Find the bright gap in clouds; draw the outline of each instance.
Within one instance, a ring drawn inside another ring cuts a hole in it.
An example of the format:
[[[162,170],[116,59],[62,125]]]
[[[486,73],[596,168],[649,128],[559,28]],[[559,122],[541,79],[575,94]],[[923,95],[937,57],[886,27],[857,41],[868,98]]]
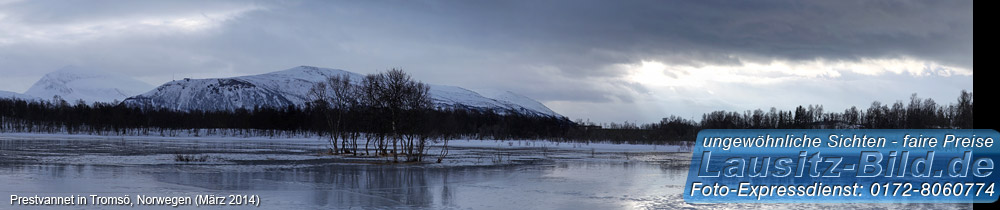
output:
[[[937,76],[948,77],[953,75],[972,76],[971,70],[958,67],[942,65],[934,62],[905,58],[901,59],[861,59],[857,61],[830,61],[818,60],[801,62],[773,61],[768,63],[754,62],[744,62],[740,65],[706,65],[702,66],[680,65],[670,65],[657,61],[644,60],[636,64],[620,64],[620,68],[625,68],[629,73],[625,79],[649,86],[686,87],[698,88],[720,83],[772,84],[783,82],[791,82],[802,79],[825,78],[837,78],[841,76],[841,72],[849,72],[863,75],[876,76],[887,74],[904,74],[917,77],[930,76]]]
[[[642,113],[601,116],[600,118],[616,122],[628,121],[635,122],[656,122],[663,117],[674,115],[698,121],[703,113],[714,111],[742,112],[748,110],[761,109],[765,111],[773,107],[783,110],[792,110],[795,106],[822,105],[828,112],[840,112],[852,106],[866,110],[873,101],[892,103],[898,100],[906,101],[912,93],[917,93],[919,98],[931,98],[943,106],[952,103],[962,89],[972,91],[972,70],[909,58],[889,59],[861,59],[854,61],[834,61],[820,60],[796,62],[790,61],[744,62],[740,65],[675,65],[654,60],[646,60],[632,64],[619,64],[615,66],[629,73],[620,79],[641,84],[647,92],[637,94],[635,103],[655,107],[642,110],[622,107],[626,110],[634,110]],[[577,103],[553,105],[572,119],[576,116],[585,116],[566,107],[581,106]]]

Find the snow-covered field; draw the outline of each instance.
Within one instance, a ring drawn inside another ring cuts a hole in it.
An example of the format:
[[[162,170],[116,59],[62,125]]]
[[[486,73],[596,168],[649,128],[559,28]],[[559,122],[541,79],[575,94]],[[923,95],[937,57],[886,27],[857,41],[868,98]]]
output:
[[[387,164],[388,157],[359,157],[323,154],[329,144],[317,138],[290,138],[284,139],[217,137],[116,137],[73,135],[0,133],[0,191],[6,194],[56,196],[75,194],[178,196],[245,194],[259,195],[264,209],[544,209],[667,209],[690,208],[729,209],[811,209],[820,208],[843,209],[964,209],[972,206],[960,204],[687,204],[681,197],[690,159],[690,147],[685,146],[566,143],[528,140],[506,141],[480,140],[449,140],[449,154],[440,165],[434,162],[444,142],[437,142],[429,150],[428,160],[419,164]],[[113,209],[134,208],[117,206],[86,206]],[[199,160],[195,161],[177,161],[178,155]],[[142,206],[155,208],[174,209],[169,206]],[[65,209],[65,206],[44,206],[51,209]]]

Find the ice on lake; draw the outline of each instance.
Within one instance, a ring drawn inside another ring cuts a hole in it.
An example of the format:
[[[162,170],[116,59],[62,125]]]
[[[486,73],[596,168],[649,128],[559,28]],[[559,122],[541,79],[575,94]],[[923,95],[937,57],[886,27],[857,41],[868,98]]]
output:
[[[969,204],[687,204],[681,197],[691,155],[690,146],[592,144],[531,141],[452,140],[448,157],[440,165],[431,159],[422,164],[384,164],[390,158],[366,158],[321,154],[329,145],[318,139],[278,139],[131,137],[115,137],[0,133],[0,190],[4,194],[28,196],[61,196],[98,194],[104,196],[180,196],[245,194],[259,195],[261,209],[677,209],[681,208],[736,209],[808,209],[812,208],[839,209],[971,209]],[[179,154],[201,158],[205,161],[181,162],[174,159]],[[65,206],[33,206],[28,209],[78,209]],[[86,208],[123,209],[136,207],[118,206],[86,206]],[[175,209],[169,206],[140,206],[144,208]],[[24,206],[12,206],[7,203],[0,208],[24,209]],[[201,206],[200,208],[242,208],[229,206]],[[431,147],[429,154],[437,154],[439,147]]]

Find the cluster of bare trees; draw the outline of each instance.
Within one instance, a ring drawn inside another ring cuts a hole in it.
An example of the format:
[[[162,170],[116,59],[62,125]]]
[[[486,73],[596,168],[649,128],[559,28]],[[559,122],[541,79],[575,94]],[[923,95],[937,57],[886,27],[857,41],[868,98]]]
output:
[[[347,153],[357,155],[362,152],[369,156],[369,146],[373,146],[375,155],[387,156],[392,155],[394,161],[398,161],[399,155],[406,155],[408,161],[421,161],[427,148],[428,130],[425,121],[429,111],[433,108],[428,85],[414,80],[400,69],[392,69],[385,72],[368,75],[356,82],[346,75],[329,77],[325,82],[319,83],[310,90],[310,106],[319,107],[326,115],[332,149],[338,153]],[[364,137],[363,151],[358,139]],[[360,128],[355,124],[363,124],[365,128]]]

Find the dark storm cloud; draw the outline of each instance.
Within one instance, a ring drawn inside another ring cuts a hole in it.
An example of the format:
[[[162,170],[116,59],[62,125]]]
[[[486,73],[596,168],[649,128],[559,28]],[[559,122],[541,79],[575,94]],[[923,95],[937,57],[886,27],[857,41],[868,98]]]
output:
[[[702,60],[727,62],[728,55],[745,55],[752,57],[795,59],[856,59],[862,57],[877,57],[913,56],[968,68],[972,67],[972,1],[674,1],[577,1],[563,2],[545,1],[486,3],[464,1],[435,4],[433,9],[426,11],[428,16],[457,18],[450,27],[459,33],[467,33],[468,42],[487,41],[512,50],[535,49],[554,54],[539,59],[545,61],[555,60],[592,68],[596,64],[653,57],[660,55],[679,55]]]
[[[321,6],[308,4],[298,6],[319,9],[301,17],[316,21],[315,26],[352,38],[343,42],[372,42],[369,46],[374,47],[383,44],[387,50],[417,47],[426,51],[394,56],[392,51],[381,55],[382,59],[373,63],[402,63],[430,71],[445,72],[461,78],[462,71],[499,71],[518,73],[523,80],[533,73],[515,65],[545,66],[557,69],[560,76],[580,79],[617,77],[628,73],[617,68],[606,68],[608,64],[634,63],[644,60],[658,60],[677,65],[737,65],[749,59],[767,63],[772,59],[795,60],[821,59],[855,61],[862,58],[890,58],[909,57],[972,69],[972,1],[966,1],[629,1],[456,1],[432,2],[407,1],[403,2],[328,2]],[[536,95],[561,95],[560,100],[609,100],[628,88],[618,87],[579,94],[566,93],[544,94],[547,88],[520,90]],[[471,65],[448,66],[440,64],[440,58],[426,54],[457,60],[469,60]],[[433,50],[433,46],[453,46],[460,49]],[[339,7],[331,11],[321,8]],[[551,101],[558,97],[542,97]]]

